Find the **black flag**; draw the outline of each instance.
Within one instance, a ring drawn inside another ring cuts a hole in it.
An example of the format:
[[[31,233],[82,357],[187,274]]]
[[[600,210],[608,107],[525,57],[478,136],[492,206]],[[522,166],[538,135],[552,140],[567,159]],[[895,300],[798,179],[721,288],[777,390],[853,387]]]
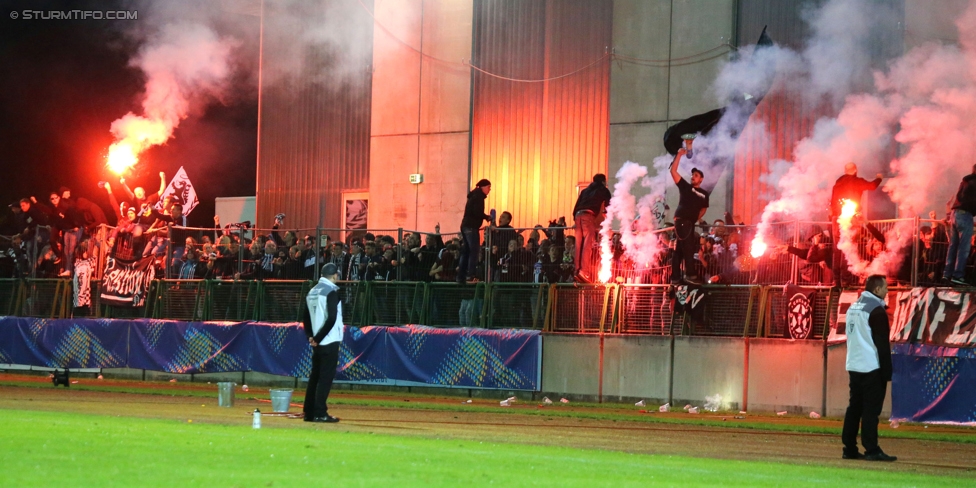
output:
[[[766,94],[768,87],[760,93],[754,94],[740,94],[733,99],[730,104],[724,107],[690,117],[667,129],[664,135],[664,145],[669,154],[675,155],[683,145],[682,134],[698,134],[707,135],[718,123],[726,112],[730,110],[737,114],[743,114],[743,116],[737,116],[737,120],[746,121]],[[773,42],[764,27],[760,37],[756,44],[758,48],[772,46]],[[737,135],[744,127],[736,127],[732,129],[733,135]]]

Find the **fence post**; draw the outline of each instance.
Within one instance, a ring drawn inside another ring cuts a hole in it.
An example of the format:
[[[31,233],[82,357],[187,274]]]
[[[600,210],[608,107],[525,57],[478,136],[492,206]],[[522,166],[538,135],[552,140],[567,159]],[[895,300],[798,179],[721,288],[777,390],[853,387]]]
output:
[[[96,269],[93,276],[98,280],[102,279],[104,274],[105,260],[107,253],[106,245],[107,241],[106,237],[107,235],[107,224],[99,224],[98,228],[98,232],[96,240],[98,244],[98,253]]]
[[[316,229],[316,234],[314,246],[315,250],[315,268],[313,276],[316,283],[321,276],[321,267],[325,264],[319,261],[322,254],[321,249],[321,238],[323,230],[319,225]]]
[[[31,254],[30,265],[31,269],[30,276],[31,280],[36,278],[37,262],[37,248],[39,244],[39,238],[41,226],[37,226],[35,229],[31,244]]]
[[[163,275],[165,279],[171,279],[172,255],[172,246],[173,248],[172,239],[172,225],[167,225],[167,237],[166,254],[164,262],[164,267],[165,267]],[[184,255],[185,257],[185,250]]]
[[[238,226],[238,246],[239,248],[237,264],[237,275],[234,281],[236,281],[243,272],[243,267],[245,255],[245,250],[249,248],[245,243],[244,229],[242,226]]]
[[[911,286],[916,288],[918,281],[918,254],[919,250],[918,246],[919,238],[919,229],[920,219],[918,215],[913,218],[914,228],[912,232],[913,240],[912,265]]]
[[[403,228],[398,226],[398,237],[396,245],[396,254],[397,260],[396,273],[396,277],[397,281],[402,281],[402,254],[403,232]],[[399,294],[396,295],[398,298]]]
[[[799,284],[798,281],[798,256],[790,253],[791,262],[791,266],[790,281],[795,284]],[[800,242],[800,228],[799,221],[795,219],[794,224],[794,228],[793,245],[798,246]]]
[[[489,225],[484,232],[484,245],[480,245],[479,254],[483,258],[485,277],[484,281],[489,284],[492,280],[492,274],[491,270],[492,266],[491,257],[491,238],[492,232],[490,231],[491,227]],[[479,256],[475,256],[476,260]]]

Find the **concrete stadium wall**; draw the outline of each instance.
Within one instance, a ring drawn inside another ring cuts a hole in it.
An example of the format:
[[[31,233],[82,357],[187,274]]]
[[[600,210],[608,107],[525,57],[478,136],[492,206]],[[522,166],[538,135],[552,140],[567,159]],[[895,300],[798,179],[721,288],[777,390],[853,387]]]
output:
[[[380,386],[365,384],[339,384],[338,389],[403,391],[490,398],[515,395],[527,400],[548,396],[554,399],[565,397],[574,401],[630,402],[643,399],[653,404],[668,402],[679,408],[688,403],[701,406],[709,395],[721,394],[725,409],[738,410],[745,406],[749,412],[787,411],[793,414],[806,414],[812,410],[823,414],[822,405],[826,403],[826,416],[842,417],[846,409],[848,396],[848,376],[845,370],[846,346],[842,344],[828,348],[825,398],[823,367],[823,344],[818,341],[792,341],[784,339],[751,339],[715,337],[674,337],[673,379],[671,371],[671,336],[607,335],[603,337],[603,379],[601,392],[600,373],[600,337],[596,335],[546,334],[543,339],[541,391],[535,392],[429,387]],[[194,374],[176,374],[125,368],[101,370],[105,377],[136,380],[192,382],[197,383],[227,381],[250,385],[303,389],[305,385],[294,378],[254,372]],[[881,416],[886,419],[891,413],[890,384]],[[746,354],[748,346],[748,377],[746,377]],[[19,369],[44,371],[48,368],[24,368]],[[743,386],[748,388],[747,397],[743,397]]]
[[[846,348],[843,344],[829,348],[825,395],[823,343],[818,341],[794,341],[783,339],[751,339],[716,337],[674,337],[674,372],[671,378],[671,337],[608,335],[604,337],[602,393],[600,387],[600,337],[595,335],[546,335],[544,339],[542,393],[549,396],[557,395],[588,401],[628,402],[643,399],[653,403],[671,402],[679,407],[687,403],[701,406],[709,395],[721,394],[725,408],[735,410],[743,407],[752,412],[788,411],[793,414],[822,413],[826,403],[826,416],[843,416],[847,406],[848,392],[847,374],[844,368]],[[890,384],[882,414],[886,418],[891,412]],[[748,346],[748,367],[745,361]]]
[[[670,373],[670,357],[671,338],[658,336],[620,336],[606,336],[604,346],[604,373],[603,398],[609,401],[628,401],[642,399],[650,401],[665,402],[669,397]]]
[[[374,3],[377,22],[391,32],[378,28],[374,32],[374,45],[371,117],[369,203],[368,227],[378,229],[402,228],[430,231],[440,222],[444,232],[456,232],[459,227],[468,188],[468,151],[470,104],[470,74],[467,68],[439,62],[432,58],[456,61],[471,58],[473,0],[446,2],[423,0],[378,0]],[[418,173],[424,176],[423,184],[411,184],[408,175]]]
[[[666,63],[638,63],[614,62],[611,67],[609,176],[614,175],[627,160],[650,167],[655,157],[665,154],[662,139],[667,127],[690,116],[718,108],[720,104],[711,93],[710,86],[728,56],[720,56],[702,62],[680,66],[670,66]],[[615,0],[613,4],[613,48],[615,54],[648,60],[676,59],[698,54],[733,40],[735,30],[736,0]],[[724,215],[729,187],[728,176],[706,175],[706,186],[715,184],[705,218],[709,222]],[[668,192],[668,204],[675,209],[677,202],[677,191],[671,187]],[[645,192],[639,186],[632,190],[639,198]]]
[[[748,384],[748,409],[763,411],[788,411],[795,413],[821,412],[823,399],[823,343],[819,341],[793,341],[778,339],[749,339]]]
[[[701,404],[709,396],[720,394],[727,407],[734,410],[740,408],[743,398],[745,344],[743,338],[707,337],[676,337],[674,353],[673,405],[678,406],[687,403]]]
[[[599,387],[599,337],[592,335],[546,335],[543,339],[542,393],[562,395],[578,399],[591,399],[598,395]]]

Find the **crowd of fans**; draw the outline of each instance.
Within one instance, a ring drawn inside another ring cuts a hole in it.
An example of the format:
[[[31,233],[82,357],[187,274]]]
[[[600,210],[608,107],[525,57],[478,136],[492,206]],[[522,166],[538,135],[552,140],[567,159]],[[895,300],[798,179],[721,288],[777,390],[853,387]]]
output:
[[[6,238],[8,244],[0,255],[0,277],[72,277],[79,269],[91,275],[102,244],[107,257],[129,262],[152,257],[157,268],[156,276],[177,279],[250,279],[309,280],[327,263],[337,264],[341,280],[392,281],[454,281],[457,276],[462,243],[459,236],[442,237],[439,227],[432,234],[406,233],[398,243],[396,236],[355,233],[343,241],[300,233],[284,229],[284,215],[276,216],[272,230],[263,232],[234,225],[221,226],[218,218],[213,232],[186,230],[181,201],[162,197],[164,187],[149,195],[141,187],[130,190],[122,179],[123,201],[119,202],[110,184],[102,183],[115,212],[118,224],[104,235],[99,229],[109,222],[100,207],[85,198],[74,197],[66,186],[49,193],[45,202],[30,196],[11,206],[21,232]],[[831,255],[834,240],[827,225],[812,225],[797,239],[772,240],[770,251],[760,259],[752,259],[746,251],[753,236],[749,227],[725,224],[733,218],[727,214],[725,219],[699,223],[700,247],[695,257],[698,275],[711,284],[784,283],[791,280],[793,255],[797,260],[797,281],[803,284],[830,284],[832,280]],[[511,213],[503,211],[496,224],[486,227],[477,253],[476,280],[521,283],[572,283],[577,279],[576,240],[563,218],[529,229],[513,229]],[[932,212],[929,223],[920,228],[915,261],[906,258],[893,281],[910,283],[915,265],[918,283],[938,283],[949,243],[946,221],[936,220]],[[620,282],[658,284],[671,283],[671,254],[675,246],[672,232],[657,232],[662,251],[652,263],[635,263],[625,253],[617,233],[611,241],[613,280]],[[885,234],[868,221],[854,227],[862,258],[870,260],[885,249]],[[970,256],[970,270],[976,254]]]

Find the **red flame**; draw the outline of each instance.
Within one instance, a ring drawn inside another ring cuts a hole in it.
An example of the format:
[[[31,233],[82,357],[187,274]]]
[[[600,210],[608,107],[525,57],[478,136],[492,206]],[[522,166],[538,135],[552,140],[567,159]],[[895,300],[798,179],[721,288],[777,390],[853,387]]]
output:
[[[750,253],[753,258],[758,258],[762,256],[766,251],[768,247],[764,241],[761,236],[758,236],[752,241]]]

